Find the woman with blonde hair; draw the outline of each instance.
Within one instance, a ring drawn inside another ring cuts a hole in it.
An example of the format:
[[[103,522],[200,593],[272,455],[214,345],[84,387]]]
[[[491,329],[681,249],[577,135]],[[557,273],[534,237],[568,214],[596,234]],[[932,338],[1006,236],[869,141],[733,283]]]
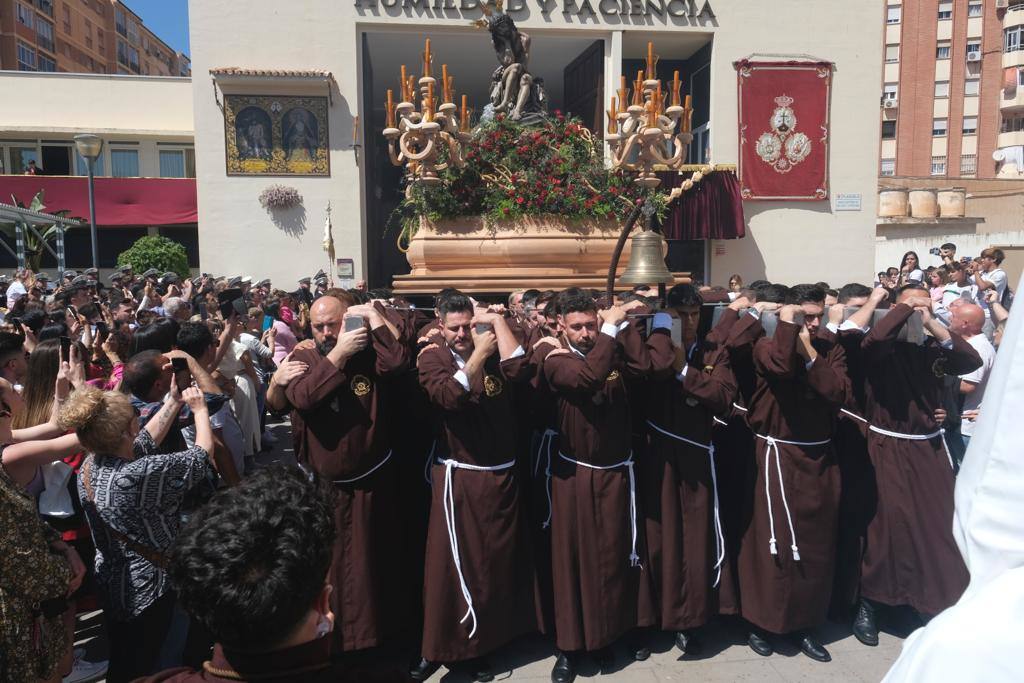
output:
[[[96,547],[96,584],[105,608],[110,642],[108,681],[127,681],[153,672],[170,624],[175,599],[166,573],[167,555],[181,525],[181,508],[189,490],[207,478],[214,441],[204,394],[192,386],[181,393],[172,381],[170,394],[158,413],[140,431],[138,417],[127,395],[86,386],[72,393],[60,411],[59,422],[63,428],[73,431],[90,455],[82,466],[78,488]],[[175,423],[183,402],[188,404],[195,416],[196,444],[185,452],[158,454],[158,447]]]

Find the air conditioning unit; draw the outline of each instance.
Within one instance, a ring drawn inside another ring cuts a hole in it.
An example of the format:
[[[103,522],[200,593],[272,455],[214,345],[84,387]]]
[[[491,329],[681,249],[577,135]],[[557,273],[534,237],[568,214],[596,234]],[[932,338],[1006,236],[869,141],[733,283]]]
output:
[[[889,99],[884,101],[883,105],[884,109],[893,109],[898,108],[898,99]]]
[[[968,52],[966,58],[968,62],[980,62],[982,58],[981,52]]]
[[[1008,9],[1008,0],[995,0],[995,5],[996,9]]]

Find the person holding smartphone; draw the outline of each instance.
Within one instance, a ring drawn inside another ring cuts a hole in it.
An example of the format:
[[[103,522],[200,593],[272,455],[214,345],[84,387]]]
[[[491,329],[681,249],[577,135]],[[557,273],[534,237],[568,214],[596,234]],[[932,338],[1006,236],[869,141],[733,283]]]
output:
[[[188,492],[205,480],[211,466],[214,438],[205,397],[199,389],[190,386],[183,392],[172,382],[168,398],[143,429],[127,395],[86,387],[74,391],[61,409],[59,421],[63,428],[74,432],[89,454],[81,469],[77,488],[96,544],[96,582],[106,616],[110,645],[108,680],[125,681],[153,672],[170,625],[175,599],[167,572],[169,553],[181,524],[181,511]],[[187,404],[195,418],[196,435],[194,447],[175,453],[158,453],[158,445],[173,427],[182,404]]]
[[[402,591],[396,590],[402,581],[400,516],[394,513],[400,506],[396,476],[399,463],[392,455],[386,404],[408,363],[407,346],[400,342],[397,331],[374,305],[359,305],[349,293],[339,291],[337,295],[325,295],[312,304],[311,314],[315,348],[298,348],[291,357],[309,369],[286,384],[285,393],[290,408],[298,462],[332,483],[335,488],[337,539],[330,579],[335,588],[330,603],[338,619],[332,636],[336,653],[375,647],[404,627],[410,607],[402,603]],[[345,332],[355,316],[362,317],[366,323]]]

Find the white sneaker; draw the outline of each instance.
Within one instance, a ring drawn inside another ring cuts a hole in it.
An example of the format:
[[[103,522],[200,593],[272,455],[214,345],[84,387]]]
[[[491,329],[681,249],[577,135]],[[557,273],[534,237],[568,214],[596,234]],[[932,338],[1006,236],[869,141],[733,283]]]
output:
[[[84,648],[76,648],[73,653],[74,659],[72,672],[63,678],[63,683],[83,683],[87,681],[94,681],[105,675],[108,669],[108,661],[96,662],[85,661],[84,657],[86,652]]]

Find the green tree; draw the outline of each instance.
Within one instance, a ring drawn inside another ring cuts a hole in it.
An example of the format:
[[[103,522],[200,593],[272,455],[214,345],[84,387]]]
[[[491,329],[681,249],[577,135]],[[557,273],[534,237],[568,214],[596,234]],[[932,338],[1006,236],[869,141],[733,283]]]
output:
[[[48,226],[36,226],[35,231],[30,230],[31,223],[23,218],[12,222],[0,222],[0,233],[9,238],[12,244],[16,243],[18,226],[20,226],[24,237],[26,262],[26,267],[38,273],[46,245],[53,245],[56,241],[58,228],[56,224]],[[12,202],[20,208],[25,208],[37,212],[46,212],[46,207],[44,203],[44,191],[40,190],[33,198],[28,207],[12,194]],[[54,216],[65,217],[70,211],[64,210],[48,212]],[[42,238],[37,236],[36,231]]]
[[[175,272],[181,277],[190,277],[187,255],[184,246],[163,236],[148,236],[139,239],[128,249],[119,255],[117,261],[119,266],[130,265],[135,273],[141,273],[151,268],[155,268],[161,272]]]

